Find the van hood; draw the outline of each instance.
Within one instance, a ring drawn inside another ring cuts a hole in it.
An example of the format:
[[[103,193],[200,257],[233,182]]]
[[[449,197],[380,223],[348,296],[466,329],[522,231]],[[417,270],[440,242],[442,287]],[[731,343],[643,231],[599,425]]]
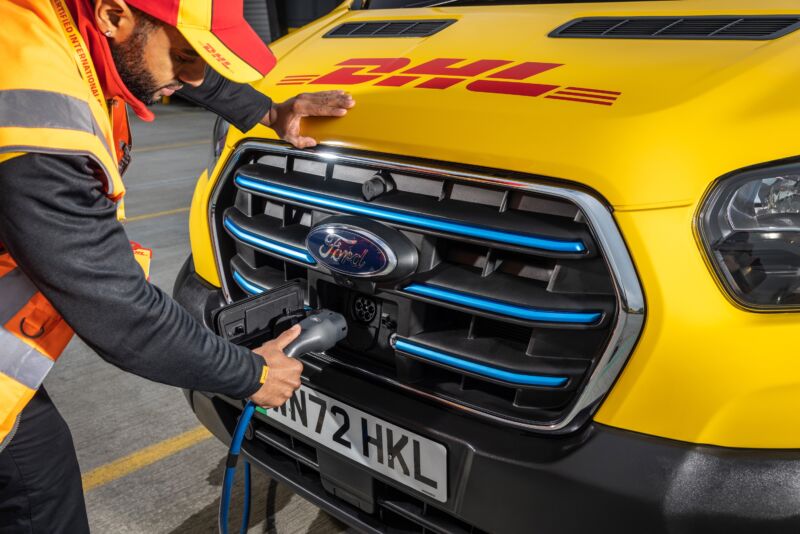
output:
[[[551,5],[524,5],[349,11],[344,7],[272,45],[279,61],[274,71],[255,86],[278,102],[301,92],[341,89],[351,92],[358,103],[343,119],[306,119],[303,132],[318,139],[322,146],[362,150],[515,171],[576,182],[596,190],[620,211],[696,204],[712,180],[733,170],[800,154],[800,140],[794,130],[800,116],[800,31],[768,41],[581,39],[548,37],[552,31],[573,19],[590,16],[657,16],[797,14],[796,2],[684,1]],[[394,37],[326,38],[326,34],[345,22],[451,20],[440,32],[425,38]],[[246,134],[250,137],[274,138],[273,131],[260,127]]]

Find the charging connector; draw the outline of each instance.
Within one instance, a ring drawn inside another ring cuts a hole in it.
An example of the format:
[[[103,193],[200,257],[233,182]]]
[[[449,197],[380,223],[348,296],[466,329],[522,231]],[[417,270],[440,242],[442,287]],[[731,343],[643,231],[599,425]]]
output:
[[[301,331],[298,337],[283,350],[288,357],[297,357],[310,352],[322,352],[331,348],[347,336],[347,322],[341,314],[328,310],[311,311],[300,321]],[[227,534],[228,515],[236,466],[246,431],[255,412],[255,404],[248,400],[234,430],[227,458],[219,512],[219,530],[221,534]],[[249,522],[250,500],[250,465],[245,461],[245,490],[242,522],[240,532],[246,534]],[[281,319],[291,314],[283,313],[277,317],[271,318],[262,316],[258,318],[261,323],[274,326],[281,323]],[[246,332],[239,338],[252,340],[254,332]],[[256,299],[253,306],[258,308],[261,303]]]

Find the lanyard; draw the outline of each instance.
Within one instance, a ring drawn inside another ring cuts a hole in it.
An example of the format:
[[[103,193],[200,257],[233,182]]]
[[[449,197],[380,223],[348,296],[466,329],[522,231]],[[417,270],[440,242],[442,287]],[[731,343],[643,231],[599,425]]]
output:
[[[66,38],[72,47],[82,77],[89,87],[91,92],[109,118],[112,126],[112,135],[114,142],[119,144],[115,148],[115,152],[118,162],[120,175],[122,175],[130,162],[132,142],[126,107],[122,101],[117,99],[111,100],[111,110],[99,85],[97,73],[89,55],[88,49],[82,36],[79,32],[72,16],[62,0],[51,0],[56,14],[61,24]]]
[[[108,105],[99,86],[97,74],[93,64],[90,59],[89,53],[82,36],[78,30],[72,17],[62,0],[51,0],[56,14],[58,18],[68,42],[73,48],[77,62],[80,68],[81,75],[89,87],[93,96],[95,97],[107,115],[109,115]]]

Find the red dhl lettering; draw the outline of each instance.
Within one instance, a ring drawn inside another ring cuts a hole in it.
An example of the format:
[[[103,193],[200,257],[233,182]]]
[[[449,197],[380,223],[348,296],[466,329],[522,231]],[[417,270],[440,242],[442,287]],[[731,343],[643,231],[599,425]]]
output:
[[[209,43],[204,43],[203,48],[211,54],[214,59],[215,59],[226,68],[230,70],[232,64]]]
[[[483,93],[546,98],[558,100],[609,106],[613,105],[623,93],[601,89],[583,88],[532,82],[531,78],[546,72],[565,66],[565,64],[537,62],[520,62],[490,59],[471,60],[455,58],[438,58],[412,66],[410,58],[396,58],[352,58],[338,63],[335,70],[322,75],[310,74],[289,75],[281,79],[276,85],[351,85],[368,84],[384,87],[398,87],[409,86],[414,88],[443,90],[460,84],[468,91]]]

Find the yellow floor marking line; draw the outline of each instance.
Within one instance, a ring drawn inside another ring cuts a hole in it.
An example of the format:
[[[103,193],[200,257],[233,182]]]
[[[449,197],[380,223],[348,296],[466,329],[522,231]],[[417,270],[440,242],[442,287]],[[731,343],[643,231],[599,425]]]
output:
[[[160,217],[165,216],[188,212],[190,209],[188,206],[183,208],[179,208],[157,212],[130,217],[125,218],[123,222],[127,223],[132,222],[151,219]]]
[[[211,438],[212,434],[204,427],[200,426],[193,429],[140,450],[92,470],[82,476],[84,493],[104,485],[144,468],[152,464]]]
[[[156,151],[181,148],[202,145],[210,145],[211,141],[207,138],[199,139],[189,141],[151,146],[146,146],[139,148],[133,147],[133,154],[138,154]]]

